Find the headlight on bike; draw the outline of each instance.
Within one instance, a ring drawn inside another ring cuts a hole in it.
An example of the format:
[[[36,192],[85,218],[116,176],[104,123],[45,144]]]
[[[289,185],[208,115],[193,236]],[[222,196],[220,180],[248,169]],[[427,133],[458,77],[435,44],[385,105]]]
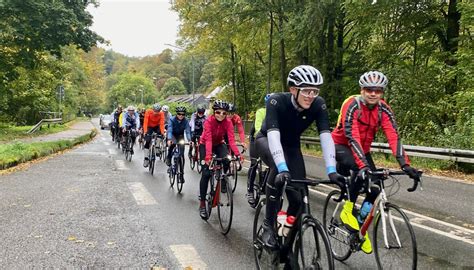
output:
[[[227,159],[230,160],[231,160],[232,156],[231,158],[231,155],[227,155]]]
[[[185,143],[184,140],[180,140],[178,143],[182,145]]]

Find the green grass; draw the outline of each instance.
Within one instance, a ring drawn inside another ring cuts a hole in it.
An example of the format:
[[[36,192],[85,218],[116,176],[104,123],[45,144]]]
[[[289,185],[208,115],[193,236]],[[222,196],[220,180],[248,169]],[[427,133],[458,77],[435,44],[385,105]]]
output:
[[[41,129],[37,131],[32,134],[26,134],[26,132],[30,130],[33,126],[16,126],[5,124],[0,123],[0,142],[7,142],[11,141],[15,139],[29,138],[43,135],[48,134],[60,132],[68,129],[68,124],[64,125],[60,124],[51,124],[49,129],[45,124]]]
[[[91,140],[96,134],[95,130],[87,134],[77,138],[73,140],[64,140],[49,142],[42,142],[26,143],[18,142],[0,145],[0,170],[6,169],[28,161],[55,153],[59,151],[67,149],[79,144]]]

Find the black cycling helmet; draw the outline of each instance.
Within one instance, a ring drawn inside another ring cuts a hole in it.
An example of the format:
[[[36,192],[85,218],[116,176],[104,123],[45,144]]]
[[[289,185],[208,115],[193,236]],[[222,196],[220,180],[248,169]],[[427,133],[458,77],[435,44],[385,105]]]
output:
[[[202,106],[198,106],[197,111],[199,113],[204,113],[206,109]]]
[[[230,112],[234,113],[237,109],[235,105],[233,103],[229,103],[229,112]]]
[[[186,113],[186,108],[183,106],[178,106],[177,108],[176,106],[176,110],[175,108],[176,113]]]
[[[225,101],[218,99],[220,100],[215,100],[212,107],[214,111],[215,110],[220,109],[227,111],[229,110],[229,104]]]

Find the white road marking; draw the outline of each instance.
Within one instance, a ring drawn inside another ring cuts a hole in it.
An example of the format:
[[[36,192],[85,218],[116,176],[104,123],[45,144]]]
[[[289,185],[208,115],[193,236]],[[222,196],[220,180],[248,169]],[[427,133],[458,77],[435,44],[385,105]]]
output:
[[[195,249],[192,245],[184,244],[180,245],[171,245],[170,248],[173,252],[179,263],[181,264],[182,268],[189,269],[207,269],[207,265],[202,261],[199,255]]]
[[[148,191],[142,183],[138,182],[127,182],[127,185],[135,199],[138,205],[156,205],[157,203],[155,199],[153,197]]]
[[[114,149],[108,149],[109,154],[112,155],[116,155],[117,153],[118,152]]]
[[[124,160],[115,160],[117,167],[118,170],[130,170],[130,168],[126,167],[125,162]]]

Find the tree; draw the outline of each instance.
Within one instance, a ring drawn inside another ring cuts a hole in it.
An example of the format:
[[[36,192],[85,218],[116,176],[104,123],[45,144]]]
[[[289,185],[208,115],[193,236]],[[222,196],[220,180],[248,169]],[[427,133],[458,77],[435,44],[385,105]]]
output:
[[[179,79],[180,78],[172,77],[167,80],[162,89],[162,92],[164,96],[186,94],[186,90],[183,84]]]

